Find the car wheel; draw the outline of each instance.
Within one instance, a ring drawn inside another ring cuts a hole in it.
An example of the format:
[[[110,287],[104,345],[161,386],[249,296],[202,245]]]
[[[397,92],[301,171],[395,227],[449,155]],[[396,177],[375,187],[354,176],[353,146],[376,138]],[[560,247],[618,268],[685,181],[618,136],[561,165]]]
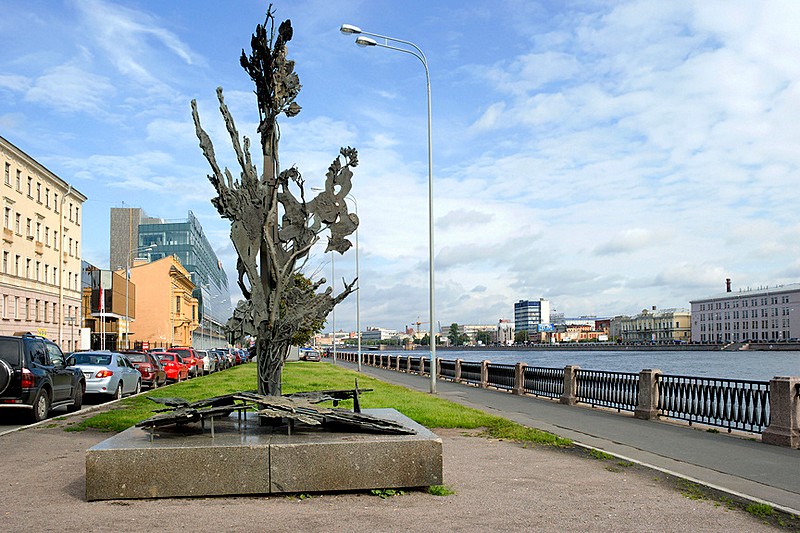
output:
[[[120,381],[117,386],[115,391],[112,396],[112,399],[115,400],[121,399],[123,396],[123,385],[121,381]]]
[[[73,404],[66,409],[70,412],[78,411],[81,409],[85,388],[85,386],[81,381],[76,388],[73,394]]]
[[[46,390],[40,390],[37,394],[33,404],[33,408],[31,416],[33,422],[39,422],[46,419],[50,409],[50,397]]]
[[[0,394],[2,394],[7,388],[10,383],[13,371],[9,365],[4,360],[0,359]]]
[[[142,388],[141,381],[139,380],[137,380],[136,386],[133,394],[135,395],[141,393],[141,386]]]

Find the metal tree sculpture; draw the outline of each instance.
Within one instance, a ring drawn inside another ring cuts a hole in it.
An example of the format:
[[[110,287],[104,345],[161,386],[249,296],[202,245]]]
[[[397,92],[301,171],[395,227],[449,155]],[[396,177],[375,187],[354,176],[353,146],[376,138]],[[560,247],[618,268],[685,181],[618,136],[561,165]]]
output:
[[[245,136],[242,141],[224,100],[221,88],[216,89],[221,112],[241,170],[239,179],[234,179],[226,167],[223,171],[217,163],[212,142],[201,126],[196,104],[192,100],[192,114],[200,146],[213,171],[208,177],[219,195],[211,201],[221,216],[231,221],[231,238],[237,253],[238,284],[246,300],[238,304],[228,329],[238,336],[251,335],[256,337],[259,394],[281,395],[281,371],[292,340],[299,332],[319,328],[333,307],[354,290],[355,279],[339,294],[333,296],[331,288],[321,293],[316,292],[327,280],[312,282],[298,273],[311,249],[325,231],[330,231],[326,251],[343,253],[352,246],[346,237],[354,232],[358,225],[357,215],[348,212],[345,197],[351,190],[352,169],[358,165],[356,149],[343,147],[328,169],[324,191],[309,202],[305,202],[303,178],[295,167],[280,171],[278,153],[279,131],[277,118],[280,113],[292,118],[301,111],[295,100],[301,88],[293,61],[286,59],[286,45],[294,33],[289,19],[280,24],[276,36],[274,14],[270,5],[264,25],[258,25],[251,41],[252,52],[249,56],[242,50],[241,64],[256,85],[260,121],[258,129],[263,153],[263,172],[260,177],[251,159],[249,139]],[[292,183],[299,189],[299,200],[290,189]]]

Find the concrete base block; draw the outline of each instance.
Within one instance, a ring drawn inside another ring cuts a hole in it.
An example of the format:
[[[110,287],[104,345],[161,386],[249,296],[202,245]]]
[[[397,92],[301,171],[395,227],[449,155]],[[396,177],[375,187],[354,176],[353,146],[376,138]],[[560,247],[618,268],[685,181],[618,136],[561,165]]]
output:
[[[236,414],[215,421],[213,438],[209,424],[202,433],[196,426],[157,430],[151,443],[149,431],[131,428],[89,449],[86,454],[86,500],[124,499],[290,493],[421,487],[442,484],[442,442],[435,434],[392,409],[369,409],[366,413],[400,422],[416,430],[418,435],[385,435],[331,431],[296,425],[292,434],[288,436],[286,426],[274,428],[260,426],[256,415],[247,416],[240,422]]]

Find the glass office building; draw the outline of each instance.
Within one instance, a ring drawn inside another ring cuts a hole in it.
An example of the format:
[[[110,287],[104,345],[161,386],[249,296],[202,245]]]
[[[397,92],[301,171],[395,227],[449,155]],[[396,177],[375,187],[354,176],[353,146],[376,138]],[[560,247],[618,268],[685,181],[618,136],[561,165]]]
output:
[[[201,224],[190,210],[187,219],[179,220],[164,220],[156,218],[143,217],[138,227],[138,255],[154,261],[170,255],[175,256],[190,273],[193,282],[196,286],[193,295],[198,301],[200,326],[193,334],[193,346],[200,349],[228,345],[224,338],[224,326],[232,314],[227,275],[204,233]]]

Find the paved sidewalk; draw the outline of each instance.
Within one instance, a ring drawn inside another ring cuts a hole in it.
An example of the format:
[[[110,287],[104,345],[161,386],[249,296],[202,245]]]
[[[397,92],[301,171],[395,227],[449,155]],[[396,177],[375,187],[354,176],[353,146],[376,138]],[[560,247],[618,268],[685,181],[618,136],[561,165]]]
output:
[[[728,493],[769,504],[786,512],[800,515],[800,450],[762,444],[758,435],[748,438],[707,432],[702,429],[661,421],[638,420],[629,414],[581,406],[567,406],[551,400],[513,394],[440,380],[437,384],[437,395],[463,405],[494,413],[521,424],[569,438],[578,444],[588,446]],[[426,392],[430,391],[430,377],[404,373],[362,365],[362,373],[412,389]],[[354,369],[356,364],[337,361],[337,365]]]

